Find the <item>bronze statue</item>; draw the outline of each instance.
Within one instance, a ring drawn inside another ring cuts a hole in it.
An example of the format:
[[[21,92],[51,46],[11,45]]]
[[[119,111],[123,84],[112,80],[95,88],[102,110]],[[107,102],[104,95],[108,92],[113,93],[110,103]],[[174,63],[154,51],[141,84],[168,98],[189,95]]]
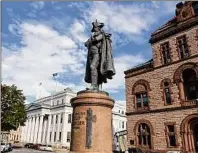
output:
[[[85,82],[90,83],[91,83],[91,88],[90,86],[89,90],[94,90],[98,91],[99,89],[99,85],[101,85],[103,83],[107,83],[107,79],[112,79],[112,76],[115,75],[115,71],[112,53],[111,38],[110,40],[111,34],[107,33],[105,33],[102,29],[104,25],[103,23],[100,23],[96,21],[92,23],[93,27],[91,31],[93,33],[91,37],[85,42],[85,45],[88,49],[87,62],[86,67]]]

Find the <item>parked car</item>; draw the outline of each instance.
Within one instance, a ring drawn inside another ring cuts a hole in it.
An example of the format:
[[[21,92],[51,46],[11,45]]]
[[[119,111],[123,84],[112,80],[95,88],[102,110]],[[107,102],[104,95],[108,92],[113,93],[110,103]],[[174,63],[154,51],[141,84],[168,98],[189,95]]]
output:
[[[13,145],[11,146],[14,148],[22,148],[23,147],[21,143],[18,141],[14,141]]]
[[[8,147],[7,143],[1,143],[1,153],[7,152],[8,151]]]
[[[24,146],[24,147],[29,148],[33,148],[34,144],[32,143],[26,143]]]
[[[10,143],[8,143],[8,151],[12,151],[13,149],[12,144]]]
[[[53,151],[52,146],[50,145],[41,145],[40,148],[40,150],[47,151]]]
[[[41,144],[35,144],[35,146],[34,144],[32,148],[37,150],[41,150],[40,149]]]

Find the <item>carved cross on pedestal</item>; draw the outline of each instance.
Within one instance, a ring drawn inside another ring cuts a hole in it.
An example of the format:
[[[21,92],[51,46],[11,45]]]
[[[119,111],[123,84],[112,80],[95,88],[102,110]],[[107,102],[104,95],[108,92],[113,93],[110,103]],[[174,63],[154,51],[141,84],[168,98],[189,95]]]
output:
[[[90,107],[87,111],[86,122],[86,147],[89,148],[91,147],[92,141],[92,122],[96,122],[96,115],[93,115],[93,112]]]

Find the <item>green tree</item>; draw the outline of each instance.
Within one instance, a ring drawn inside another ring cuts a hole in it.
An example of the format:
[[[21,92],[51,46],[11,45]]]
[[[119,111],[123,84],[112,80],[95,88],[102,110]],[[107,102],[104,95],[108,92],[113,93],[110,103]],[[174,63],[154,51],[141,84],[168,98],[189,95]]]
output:
[[[5,85],[1,85],[1,130],[4,131],[16,130],[19,126],[20,125],[24,126],[23,125],[26,120],[25,101],[25,97],[22,92],[22,90],[17,89],[16,85],[8,86],[4,84]]]

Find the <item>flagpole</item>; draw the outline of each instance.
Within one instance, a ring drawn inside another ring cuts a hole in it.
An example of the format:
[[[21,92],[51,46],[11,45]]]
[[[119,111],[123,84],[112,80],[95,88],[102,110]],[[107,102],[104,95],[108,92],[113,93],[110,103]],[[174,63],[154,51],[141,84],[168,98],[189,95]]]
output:
[[[57,81],[55,77],[56,75],[57,77],[57,73],[53,73],[52,75],[54,80],[55,80],[56,85],[55,88],[55,93],[52,93],[52,94],[51,98],[52,96],[51,101],[51,106],[53,102],[53,98],[56,93],[57,87]]]
[[[40,99],[42,87],[41,89],[42,82],[41,84],[40,82],[39,87],[40,85],[40,90],[38,99]]]
[[[54,75],[53,77],[56,83],[55,90],[55,94],[57,91],[57,81]]]

